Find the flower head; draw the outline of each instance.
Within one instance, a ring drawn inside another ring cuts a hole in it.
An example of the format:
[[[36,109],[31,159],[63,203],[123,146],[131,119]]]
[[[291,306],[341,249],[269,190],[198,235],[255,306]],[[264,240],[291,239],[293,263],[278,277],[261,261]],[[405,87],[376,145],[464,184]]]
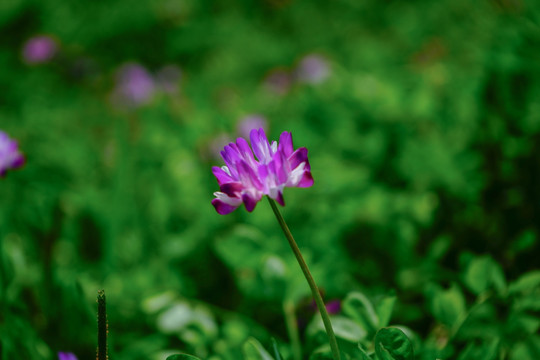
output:
[[[340,312],[341,310],[341,301],[339,300],[333,300],[325,304],[325,306],[329,314],[336,314]]]
[[[130,107],[136,107],[148,103],[154,94],[156,85],[154,79],[147,69],[141,65],[136,63],[128,63],[119,68],[116,77],[116,86],[113,92],[113,102],[122,105]]]
[[[315,54],[311,54],[303,58],[299,64],[296,70],[296,76],[299,82],[314,84],[320,83],[326,79],[330,74],[330,70],[327,62],[325,58],[319,55]]]
[[[58,355],[58,359],[61,360],[77,360],[77,357],[72,353],[63,352],[59,352]]]
[[[284,206],[283,191],[284,187],[309,187],[313,185],[313,180],[307,155],[308,151],[304,147],[294,150],[291,133],[287,132],[282,133],[278,142],[274,141],[270,144],[263,129],[253,129],[250,134],[251,148],[246,140],[239,137],[236,142],[228,144],[221,153],[226,166],[220,167],[213,167],[213,173],[216,177],[221,191],[213,193],[217,197],[211,201],[218,213],[223,215],[231,212],[243,203],[249,212],[253,211],[257,202],[261,200],[263,195],[267,195]]]
[[[25,61],[29,64],[37,64],[44,63],[52,59],[56,53],[58,48],[56,41],[52,37],[45,35],[41,35],[30,38],[25,44],[22,51],[22,55]]]
[[[23,156],[18,149],[18,145],[16,141],[9,138],[7,134],[1,131],[0,132],[0,177],[3,177],[8,169],[12,169],[17,168],[23,165],[25,160]]]

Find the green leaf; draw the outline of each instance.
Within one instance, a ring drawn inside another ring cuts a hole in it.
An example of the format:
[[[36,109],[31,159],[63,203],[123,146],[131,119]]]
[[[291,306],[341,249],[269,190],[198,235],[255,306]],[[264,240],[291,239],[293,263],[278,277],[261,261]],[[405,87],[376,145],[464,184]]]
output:
[[[275,360],[263,347],[255,338],[249,338],[244,344],[243,348],[245,360]]]
[[[493,360],[497,359],[499,345],[500,339],[493,339],[492,341],[478,345],[474,343],[470,343],[464,351],[459,355],[458,360]]]
[[[512,359],[522,359],[533,360],[540,359],[540,336],[534,335],[527,338],[522,341],[515,344],[512,348],[510,352],[511,356],[509,357]]]
[[[202,360],[199,358],[191,355],[185,354],[175,354],[177,355],[172,355],[167,357],[166,360]]]
[[[344,316],[335,315],[331,317],[332,327],[337,338],[342,339],[355,344],[367,336],[367,332],[356,322]],[[316,334],[324,334],[325,339],[327,337],[323,321],[320,317],[314,317],[307,327],[306,332],[307,336],[316,336]]]
[[[394,307],[397,298],[394,294],[393,296],[388,296],[384,298],[377,304],[376,308],[376,312],[378,316],[379,321],[378,326],[381,327],[385,327],[389,324]]]
[[[519,339],[526,338],[530,334],[537,333],[540,327],[540,317],[523,312],[515,312],[517,313],[510,314],[504,326],[505,332],[507,334],[511,334],[512,339]]]
[[[281,354],[279,352],[278,346],[276,341],[275,338],[272,337],[272,342],[274,353],[276,360],[282,360]]]
[[[526,294],[516,299],[515,300],[512,305],[513,309],[517,311],[526,311],[524,310],[540,311],[540,298],[538,294],[532,293],[530,294]]]
[[[333,360],[332,354],[330,353],[318,352],[314,352],[316,353],[311,354],[309,358],[309,360]]]
[[[361,342],[354,343],[338,339],[338,345],[342,360],[372,360],[366,352],[362,347]],[[327,350],[327,355],[332,359],[333,359],[329,346],[325,346],[327,347],[323,348]]]
[[[310,355],[309,360],[333,360],[333,357],[329,346],[328,345],[324,345],[317,349]]]
[[[498,263],[494,261],[491,257],[486,255],[475,258],[470,262],[466,270],[464,281],[468,288],[476,294],[480,294],[493,287],[501,294],[506,288],[506,281],[502,269]]]
[[[454,284],[449,290],[438,290],[434,295],[432,299],[432,311],[435,318],[441,323],[451,327],[456,323],[465,312],[465,300],[463,295],[458,286]]]
[[[375,337],[375,351],[380,360],[409,360],[414,359],[414,353],[412,344],[408,337],[398,328],[388,327],[387,328],[383,328],[378,331]]]
[[[344,313],[351,317],[354,320],[364,329],[370,334],[374,334],[378,327],[379,319],[372,304],[366,296],[359,292],[353,292],[348,295],[343,302],[342,308]]]
[[[361,340],[365,338],[367,334],[365,330],[362,328],[355,322],[345,317],[341,316],[333,316],[331,321],[334,332],[337,337],[356,343]],[[322,325],[320,330],[324,330],[324,325]]]
[[[512,294],[520,292],[530,292],[540,287],[540,270],[535,270],[522,275],[519,279],[509,285],[509,292]]]
[[[355,355],[354,360],[372,360],[372,359],[365,351],[359,343],[358,346],[358,350],[356,354]]]

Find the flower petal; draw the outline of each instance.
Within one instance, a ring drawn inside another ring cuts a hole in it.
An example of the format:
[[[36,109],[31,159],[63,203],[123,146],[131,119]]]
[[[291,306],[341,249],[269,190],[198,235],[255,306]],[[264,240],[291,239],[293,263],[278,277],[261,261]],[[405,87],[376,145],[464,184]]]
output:
[[[314,180],[310,171],[305,171],[302,178],[298,184],[297,187],[306,188],[306,187],[310,187],[314,184]]]
[[[236,163],[238,162],[239,158],[231,148],[230,145],[226,145],[228,146],[225,146],[223,151],[220,153],[230,173],[233,178],[236,178],[238,175],[236,168]]]
[[[278,152],[275,157],[276,165],[276,169],[278,177],[280,184],[285,184],[287,181],[290,171],[291,171],[290,164],[286,157],[284,153],[280,152]]]
[[[215,192],[214,195],[216,198],[212,200],[212,204],[215,208],[218,213],[222,215],[228,214],[238,207],[242,203],[242,199],[237,196],[230,196],[224,192]]]
[[[261,198],[258,199],[252,196],[251,194],[246,193],[242,195],[242,199],[247,211],[251,213],[254,209],[257,203],[260,199]]]
[[[219,200],[229,205],[234,206],[239,206],[242,202],[242,201],[239,196],[230,196],[227,194],[223,192],[214,192],[214,196]]]
[[[212,171],[218,182],[220,186],[226,183],[232,182],[234,181],[232,177],[228,174],[222,169],[222,168],[216,166],[212,167]]]
[[[245,161],[241,160],[238,164],[238,174],[240,182],[244,185],[245,188],[256,190],[262,190],[262,184],[254,169],[249,166]]]
[[[283,196],[283,187],[278,187],[280,188],[274,188],[270,190],[270,192],[269,197],[277,201],[281,206],[285,206],[285,204]]]
[[[24,165],[25,161],[25,157],[19,154],[13,161],[11,166],[14,167],[19,167],[23,165]]]
[[[287,157],[288,157],[292,154],[294,150],[293,147],[292,136],[290,132],[285,131],[280,135],[279,144],[279,150]]]
[[[303,177],[306,170],[305,169],[305,163],[302,163],[292,171],[289,175],[288,180],[286,184],[286,186],[293,187],[297,187],[298,185],[301,181]]]
[[[281,206],[285,206],[285,204],[282,191],[279,191],[276,200]]]
[[[58,355],[59,360],[77,360],[77,357],[72,353],[63,352],[59,352]]]
[[[266,182],[266,178],[267,178],[269,174],[268,165],[264,164],[260,164],[257,168],[258,173],[260,180],[264,183]]]
[[[23,165],[25,161],[23,154],[19,152],[18,147],[17,141],[10,139],[7,134],[0,130],[0,176],[4,176],[7,170],[14,169]]]
[[[227,204],[219,199],[216,198],[212,200],[212,204],[215,208],[216,211],[221,215],[225,215],[230,213],[235,210],[238,207]]]
[[[256,163],[254,158],[253,153],[248,143],[245,139],[241,138],[238,138],[237,141],[238,150],[242,158],[247,162],[250,167],[254,168],[256,167]]]
[[[291,169],[293,170],[299,165],[304,162],[306,163],[306,170],[310,170],[310,168],[308,160],[308,152],[307,148],[303,147],[302,147],[300,148],[299,148],[290,155],[288,159],[290,163]]]
[[[242,192],[243,186],[241,183],[237,182],[229,182],[231,183],[227,183],[220,186],[220,190],[224,193],[230,197],[235,197],[239,198],[239,194]]]
[[[250,138],[253,151],[258,160],[263,163],[267,163],[271,161],[272,155],[271,149],[265,133],[262,128],[258,130],[255,129],[250,132]]]

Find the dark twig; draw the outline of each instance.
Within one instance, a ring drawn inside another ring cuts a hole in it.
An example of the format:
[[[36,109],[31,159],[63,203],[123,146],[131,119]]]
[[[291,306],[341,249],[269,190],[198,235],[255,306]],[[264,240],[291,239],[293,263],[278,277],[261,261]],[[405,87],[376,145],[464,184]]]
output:
[[[106,309],[106,299],[104,290],[99,290],[97,299],[98,307],[97,324],[98,322],[98,339],[97,356],[97,360],[108,360],[108,352],[107,343],[108,327]]]

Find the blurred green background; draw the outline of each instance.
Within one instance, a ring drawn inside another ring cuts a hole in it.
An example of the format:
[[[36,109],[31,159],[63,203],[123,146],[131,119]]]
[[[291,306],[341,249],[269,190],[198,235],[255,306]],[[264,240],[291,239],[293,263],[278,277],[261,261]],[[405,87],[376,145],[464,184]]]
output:
[[[72,351],[82,360],[95,358],[95,299],[98,288],[107,291],[111,359],[161,359],[180,350],[206,359],[241,360],[244,341],[252,335],[268,350],[274,337],[284,358],[293,360],[294,348],[286,323],[297,323],[304,358],[326,341],[315,320],[309,290],[267,203],[262,201],[252,214],[241,208],[226,216],[217,215],[210,202],[218,188],[210,166],[222,164],[216,149],[239,136],[249,120],[265,121],[269,138],[277,139],[282,131],[292,131],[296,147],[308,147],[315,185],[307,189],[286,189],[283,212],[327,301],[342,301],[342,310],[334,316],[341,343],[360,344],[369,351],[374,329],[351,309],[360,294],[364,305],[396,301],[388,324],[399,325],[413,341],[417,359],[540,359],[540,271],[540,4],[531,0],[440,1],[340,0],[325,2],[301,0],[176,0],[106,1],[10,0],[0,2],[0,128],[18,141],[27,163],[0,180],[1,307],[0,318],[1,354],[4,359],[56,359],[58,351]]]

